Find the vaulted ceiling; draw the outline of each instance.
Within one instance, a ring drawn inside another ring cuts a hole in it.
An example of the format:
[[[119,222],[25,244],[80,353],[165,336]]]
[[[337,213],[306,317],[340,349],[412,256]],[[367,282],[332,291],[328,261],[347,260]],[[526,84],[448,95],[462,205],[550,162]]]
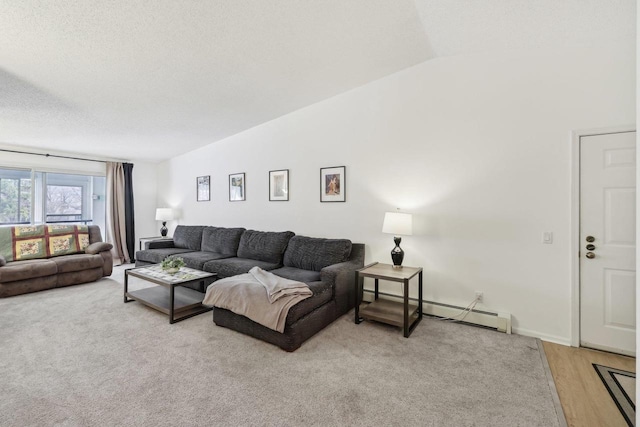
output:
[[[0,3],[0,144],[132,160],[159,161],[213,142],[434,57],[510,49],[587,46],[635,40],[636,4],[634,0],[203,0],[64,0],[9,0]]]

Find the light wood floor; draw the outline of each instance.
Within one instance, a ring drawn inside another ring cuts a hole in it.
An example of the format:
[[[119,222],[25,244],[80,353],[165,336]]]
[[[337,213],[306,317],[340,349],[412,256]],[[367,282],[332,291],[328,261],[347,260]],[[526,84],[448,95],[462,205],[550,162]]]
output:
[[[555,383],[568,426],[582,427],[587,426],[625,427],[627,424],[592,365],[594,363],[629,371],[635,372],[635,358],[581,348],[568,347],[543,341],[544,348]]]

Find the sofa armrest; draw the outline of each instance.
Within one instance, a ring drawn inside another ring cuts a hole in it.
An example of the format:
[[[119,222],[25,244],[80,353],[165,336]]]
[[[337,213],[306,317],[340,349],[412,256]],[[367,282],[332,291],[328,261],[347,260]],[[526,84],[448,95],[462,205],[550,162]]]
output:
[[[355,306],[355,296],[354,292],[355,284],[355,271],[363,267],[363,262],[360,260],[352,260],[345,262],[331,265],[321,270],[321,280],[332,285],[334,290],[334,297],[336,301],[338,309],[340,315],[345,313]]]
[[[0,267],[4,266],[7,263],[5,258],[3,257],[5,256],[0,255]]]
[[[156,240],[150,241],[145,243],[145,248],[143,249],[149,249],[170,248],[174,248],[174,241],[172,240],[168,240],[164,239],[166,240]]]
[[[85,249],[85,253],[90,254],[97,254],[100,252],[106,251],[110,251],[113,247],[113,245],[109,243],[103,242],[96,242],[91,244]]]

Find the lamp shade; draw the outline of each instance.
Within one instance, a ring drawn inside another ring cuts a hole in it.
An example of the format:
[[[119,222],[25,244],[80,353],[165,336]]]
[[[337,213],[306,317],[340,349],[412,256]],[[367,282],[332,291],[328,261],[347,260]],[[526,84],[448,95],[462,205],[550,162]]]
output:
[[[156,217],[155,219],[159,221],[169,221],[175,219],[173,209],[169,208],[157,208],[156,211]]]
[[[384,218],[382,232],[395,235],[412,235],[412,216],[411,214],[395,212],[386,212]]]

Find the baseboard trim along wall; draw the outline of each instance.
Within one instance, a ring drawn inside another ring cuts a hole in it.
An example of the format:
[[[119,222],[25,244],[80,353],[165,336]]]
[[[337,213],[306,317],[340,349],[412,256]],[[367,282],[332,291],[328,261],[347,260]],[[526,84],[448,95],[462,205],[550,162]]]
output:
[[[563,337],[552,335],[539,333],[539,332],[521,328],[517,327],[513,327],[512,330],[514,334],[532,337],[542,339],[540,340],[567,346],[571,346],[571,342],[570,338]]]
[[[511,334],[512,330],[510,313],[474,309],[465,316],[462,322],[476,325],[495,329],[500,332]],[[424,314],[442,318],[453,318],[466,308],[437,302],[423,300],[422,305]],[[374,291],[366,289],[364,289],[363,300],[367,302],[373,301],[374,297]],[[379,291],[379,295],[382,295],[389,299],[400,302],[404,299],[400,296]],[[408,298],[412,301],[417,302],[418,298]]]

